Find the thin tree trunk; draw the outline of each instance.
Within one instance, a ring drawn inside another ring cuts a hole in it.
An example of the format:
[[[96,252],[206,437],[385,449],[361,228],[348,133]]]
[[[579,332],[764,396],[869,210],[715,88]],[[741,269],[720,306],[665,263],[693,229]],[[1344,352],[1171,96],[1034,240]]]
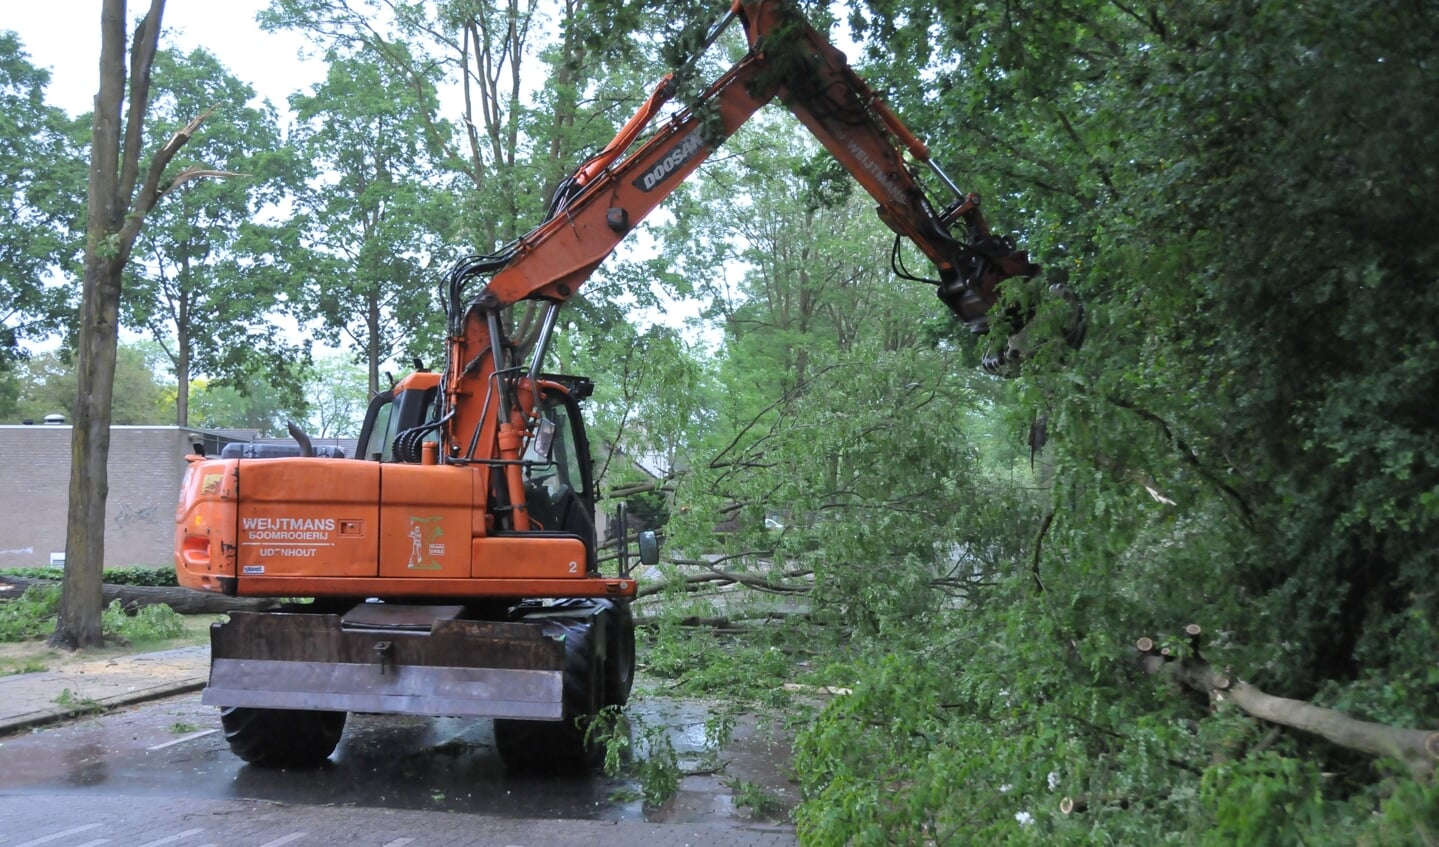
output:
[[[366,352],[369,386],[369,396],[373,397],[381,391],[379,383],[380,349],[380,325],[382,317],[379,305],[378,286],[372,288],[368,296],[366,319]]]
[[[178,427],[188,427],[188,410],[190,391],[190,366],[191,354],[189,310],[189,300],[187,296],[182,295],[176,320],[177,352],[175,363],[175,372],[177,384],[176,410]]]

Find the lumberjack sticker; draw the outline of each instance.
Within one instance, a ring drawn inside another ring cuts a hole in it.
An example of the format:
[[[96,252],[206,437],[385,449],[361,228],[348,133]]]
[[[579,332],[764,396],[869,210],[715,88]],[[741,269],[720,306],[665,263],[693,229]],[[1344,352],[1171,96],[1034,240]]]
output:
[[[442,540],[444,535],[440,516],[419,517],[411,516],[408,535],[411,541],[411,553],[407,565],[408,569],[438,570],[443,567],[436,559],[445,555],[445,545]]]

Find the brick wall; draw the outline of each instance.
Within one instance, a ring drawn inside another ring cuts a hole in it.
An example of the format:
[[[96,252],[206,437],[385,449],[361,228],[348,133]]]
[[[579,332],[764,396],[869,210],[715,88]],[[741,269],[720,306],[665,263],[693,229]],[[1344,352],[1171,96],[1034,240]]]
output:
[[[173,528],[179,485],[195,433],[174,427],[113,426],[108,469],[109,492],[106,513],[105,566],[133,565],[162,566],[172,563]],[[48,566],[52,553],[64,553],[70,462],[71,426],[35,425],[31,426],[0,426],[0,567]]]

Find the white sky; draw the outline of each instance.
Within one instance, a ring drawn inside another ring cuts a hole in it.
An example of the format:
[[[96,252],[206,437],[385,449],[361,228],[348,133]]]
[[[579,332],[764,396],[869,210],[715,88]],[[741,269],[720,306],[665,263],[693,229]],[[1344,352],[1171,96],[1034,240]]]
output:
[[[267,0],[167,0],[160,46],[187,50],[202,46],[216,56],[236,77],[251,85],[261,99],[269,99],[283,111],[290,93],[308,88],[324,77],[323,61],[299,59],[301,52],[316,53],[303,36],[292,32],[266,33],[255,22],[256,13],[269,5]],[[50,70],[52,80],[46,90],[48,102],[74,115],[90,112],[98,85],[101,0],[0,0],[0,30],[16,31],[34,65]],[[149,9],[149,0],[130,0],[127,5],[132,19]]]

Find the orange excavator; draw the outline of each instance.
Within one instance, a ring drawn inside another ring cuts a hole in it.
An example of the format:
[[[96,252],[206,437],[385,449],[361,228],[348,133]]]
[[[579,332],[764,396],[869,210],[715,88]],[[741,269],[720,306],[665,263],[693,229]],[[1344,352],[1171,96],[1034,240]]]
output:
[[[778,98],[877,201],[879,218],[900,237],[908,239],[933,263],[939,300],[974,331],[983,331],[1003,280],[1036,275],[1040,269],[987,227],[976,195],[961,192],[920,142],[848,65],[844,56],[782,0],[738,0],[708,32],[705,48],[738,21],[751,47],[745,57],[669,118],[659,114],[680,87],[677,76],[667,76],[608,145],[564,180],[540,224],[495,254],[464,259],[448,274],[448,349],[443,373],[417,370],[375,399],[366,414],[355,458],[314,450],[297,430],[296,445],[265,449],[233,444],[217,457],[190,456],[177,514],[176,561],[180,583],[193,589],[249,597],[305,598],[272,612],[238,612],[212,629],[212,666],[202,702],[218,706],[232,752],[258,765],[311,766],[333,753],[349,712],[494,717],[497,748],[510,768],[585,768],[595,760],[583,726],[601,709],[626,704],[635,671],[635,628],[629,605],[637,590],[626,548],[612,573],[601,573],[597,555],[594,482],[580,404],[594,388],[588,379],[546,373],[541,366],[560,311],[622,239],[758,109]],[[539,334],[525,363],[506,332],[505,310],[524,301],[544,304]],[[953,197],[935,206],[918,178],[921,167]],[[652,564],[659,555],[653,534],[639,534],[638,559]]]

